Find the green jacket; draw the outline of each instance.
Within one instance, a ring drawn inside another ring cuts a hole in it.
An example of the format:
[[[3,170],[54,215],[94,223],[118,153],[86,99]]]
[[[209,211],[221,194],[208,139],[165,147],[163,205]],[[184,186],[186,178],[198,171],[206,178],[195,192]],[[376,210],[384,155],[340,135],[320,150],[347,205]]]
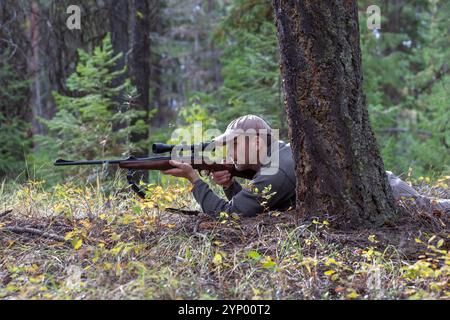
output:
[[[285,210],[291,207],[295,207],[295,190],[296,182],[292,152],[289,144],[279,141],[278,146],[279,155],[278,160],[277,170],[269,170],[269,164],[262,166],[251,181],[252,190],[245,189],[236,181],[228,188],[224,190],[227,200],[221,198],[211,190],[207,183],[201,180],[195,181],[192,191],[194,197],[201,207],[203,212],[216,217],[220,212],[235,213],[245,216],[254,216],[264,211],[281,210]]]

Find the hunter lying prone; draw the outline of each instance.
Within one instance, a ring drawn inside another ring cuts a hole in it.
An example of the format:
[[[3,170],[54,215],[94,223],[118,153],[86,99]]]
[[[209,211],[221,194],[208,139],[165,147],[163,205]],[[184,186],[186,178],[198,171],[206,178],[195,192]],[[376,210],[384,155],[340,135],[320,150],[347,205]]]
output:
[[[207,183],[201,180],[196,170],[188,163],[170,160],[170,164],[176,168],[164,170],[163,173],[188,179],[193,185],[192,194],[201,207],[203,212],[216,217],[220,212],[235,213],[245,216],[254,216],[266,210],[284,210],[295,206],[295,192],[296,182],[294,162],[290,145],[280,141],[273,141],[270,127],[262,118],[252,115],[247,115],[234,120],[229,124],[225,133],[214,139],[215,143],[228,144],[230,155],[238,171],[248,170],[256,172],[251,182],[255,190],[249,190],[241,186],[228,170],[212,172],[213,181],[223,187],[227,200],[221,198],[211,190]],[[413,198],[417,204],[423,208],[435,208],[450,213],[450,200],[440,199],[432,199],[421,195],[414,189],[391,172],[387,171],[388,178],[395,200],[403,198]],[[263,197],[260,191],[269,190],[270,197]],[[275,167],[273,162],[275,152],[277,156]],[[255,161],[248,161],[253,157]]]

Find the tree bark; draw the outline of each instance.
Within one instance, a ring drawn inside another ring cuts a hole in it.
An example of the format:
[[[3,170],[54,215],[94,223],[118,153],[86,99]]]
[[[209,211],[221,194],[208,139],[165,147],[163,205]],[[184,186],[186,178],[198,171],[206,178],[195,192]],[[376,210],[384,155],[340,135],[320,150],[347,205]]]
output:
[[[28,71],[32,79],[30,89],[30,97],[29,102],[32,112],[31,125],[32,123],[32,131],[33,135],[43,134],[43,127],[37,118],[43,116],[43,106],[41,94],[40,64],[39,47],[39,27],[38,23],[39,9],[38,1],[34,0],[31,3],[31,10],[29,20],[29,24],[28,37],[30,46],[31,56],[28,61]]]
[[[273,0],[275,10],[281,60],[280,64],[289,126],[289,134],[296,164],[297,186],[297,210],[304,217],[318,216],[332,220],[335,226],[343,229],[364,226],[379,226],[396,213],[393,196],[375,138],[369,122],[369,118],[362,87],[363,78],[362,73],[357,4],[355,0],[336,0],[324,1],[302,0]]]
[[[132,49],[130,65],[130,72],[133,85],[136,87],[138,94],[135,104],[136,109],[144,112],[144,116],[139,119],[143,120],[148,126],[149,120],[149,85],[150,63],[150,53],[149,38],[150,27],[149,6],[147,0],[134,0],[132,3],[132,9],[130,19],[131,30],[132,34],[131,47]],[[144,133],[133,133],[130,140],[135,143],[148,138],[148,130]],[[141,147],[136,153],[137,156],[148,156],[148,147]]]
[[[150,84],[152,95],[151,103],[154,109],[156,110],[151,119],[151,129],[157,129],[166,127],[168,122],[174,117],[174,112],[169,107],[168,102],[164,95],[165,91],[163,72],[164,67],[162,63],[163,56],[158,52],[151,52],[150,79]],[[162,37],[168,26],[163,14],[164,2],[160,0],[150,0],[151,24],[151,32],[155,35],[150,42],[150,47],[158,46],[157,42],[159,37]]]
[[[129,49],[129,43],[128,20],[129,15],[128,0],[110,0],[108,4],[110,25],[111,33],[111,40],[115,55],[121,53],[124,55],[116,62],[115,70],[121,70],[125,67],[126,63],[126,56]],[[117,86],[123,83],[127,77],[126,72],[116,78],[113,82],[113,86]],[[122,102],[122,98],[118,97],[118,102]]]

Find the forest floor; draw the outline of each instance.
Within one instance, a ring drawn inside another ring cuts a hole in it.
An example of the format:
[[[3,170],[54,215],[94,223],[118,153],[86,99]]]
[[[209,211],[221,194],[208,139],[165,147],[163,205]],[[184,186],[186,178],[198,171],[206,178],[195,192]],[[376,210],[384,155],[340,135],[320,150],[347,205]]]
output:
[[[79,188],[69,184],[58,186],[51,191],[44,191],[41,181],[21,185],[14,191],[7,192],[4,184],[0,190],[0,299],[450,299],[450,218],[438,212],[427,213],[409,208],[406,202],[400,205],[406,209],[398,219],[379,229],[344,232],[332,229],[329,220],[298,220],[293,212],[267,212],[255,218],[245,219],[223,215],[220,221],[214,221],[203,215],[191,216],[169,212],[166,207],[188,207],[194,205],[187,186],[173,185],[165,189],[154,185],[150,187],[150,197],[146,202],[138,199],[128,191],[120,190],[108,198],[96,187]],[[450,177],[444,177],[434,187],[422,181],[418,187],[424,194],[450,197],[448,186]]]

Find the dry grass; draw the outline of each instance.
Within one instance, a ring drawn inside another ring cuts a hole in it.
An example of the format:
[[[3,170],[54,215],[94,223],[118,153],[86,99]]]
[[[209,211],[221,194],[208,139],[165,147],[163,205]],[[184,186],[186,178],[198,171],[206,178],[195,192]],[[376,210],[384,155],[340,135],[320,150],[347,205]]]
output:
[[[68,184],[58,187],[52,191],[45,191],[39,182],[24,184],[16,191],[7,192],[1,189],[0,196],[0,297],[4,299],[290,299],[399,299],[413,298],[450,299],[450,238],[447,226],[449,217],[428,214],[409,209],[397,220],[378,230],[361,230],[344,233],[331,228],[328,221],[309,221],[296,219],[293,212],[274,212],[244,220],[223,216],[221,221],[213,221],[204,216],[188,216],[166,212],[165,207],[192,207],[192,199],[186,186],[174,185],[164,189],[152,185],[151,199],[144,203],[122,189],[107,198],[98,187],[77,188]],[[25,226],[42,232],[37,234],[22,231]],[[48,238],[48,234],[65,237],[64,241]],[[429,195],[438,190],[428,188]],[[1,215],[7,208],[13,211]]]

